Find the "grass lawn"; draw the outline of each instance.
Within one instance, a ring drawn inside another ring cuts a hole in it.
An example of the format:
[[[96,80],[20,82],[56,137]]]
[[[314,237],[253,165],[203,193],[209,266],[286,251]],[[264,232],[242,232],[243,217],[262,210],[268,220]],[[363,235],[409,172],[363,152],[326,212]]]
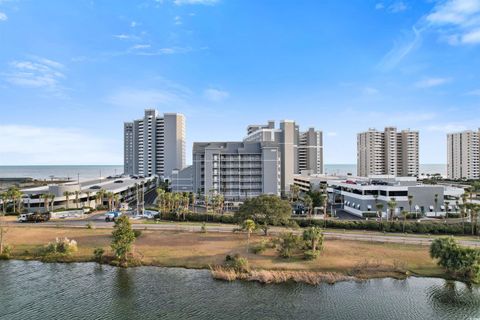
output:
[[[443,272],[429,257],[428,247],[410,245],[356,241],[334,240],[326,240],[325,249],[321,256],[315,261],[306,261],[300,258],[284,259],[277,257],[275,249],[269,249],[263,253],[258,255],[246,252],[246,235],[229,233],[197,233],[145,230],[135,243],[135,250],[145,264],[170,267],[207,268],[211,265],[222,264],[227,254],[233,254],[237,253],[248,258],[250,265],[254,268],[273,270],[300,270],[309,271],[349,273],[361,264],[387,266],[391,267],[400,265],[403,269],[422,276],[445,276]],[[20,228],[10,227],[7,234],[6,242],[14,247],[13,254],[14,258],[32,259],[32,253],[42,246],[58,237],[66,237],[77,241],[79,250],[73,257],[75,261],[86,261],[91,259],[95,248],[102,247],[109,251],[111,230],[105,229],[53,228]],[[258,235],[252,235],[251,246],[266,238]],[[370,276],[375,276],[375,272],[370,272]],[[377,276],[382,276],[381,272],[377,272]]]

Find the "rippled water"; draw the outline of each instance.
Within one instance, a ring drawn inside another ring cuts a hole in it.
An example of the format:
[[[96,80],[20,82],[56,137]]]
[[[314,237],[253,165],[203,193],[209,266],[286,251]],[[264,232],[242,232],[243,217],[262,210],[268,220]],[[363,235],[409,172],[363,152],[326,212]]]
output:
[[[480,319],[480,288],[467,286],[458,282],[450,282],[439,279],[413,278],[403,281],[388,279],[372,280],[361,283],[349,282],[315,287],[297,284],[268,285],[240,282],[227,283],[213,280],[207,271],[148,267],[121,269],[89,263],[77,264],[45,264],[38,262],[0,261],[0,319],[187,319],[417,319]]]

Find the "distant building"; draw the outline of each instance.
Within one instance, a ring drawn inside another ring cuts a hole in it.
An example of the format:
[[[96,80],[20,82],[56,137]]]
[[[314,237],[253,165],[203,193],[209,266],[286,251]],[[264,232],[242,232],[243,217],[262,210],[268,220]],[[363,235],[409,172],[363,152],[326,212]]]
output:
[[[240,201],[263,194],[269,194],[280,195],[280,164],[281,158],[278,144],[271,142],[195,142],[193,148],[193,190],[200,194],[222,194],[227,201]]]
[[[146,176],[156,175],[166,179],[170,177],[174,169],[182,169],[186,166],[185,155],[185,118],[182,114],[174,113],[166,113],[161,117],[155,109],[145,109],[144,118],[124,123],[124,170],[125,174]]]
[[[480,179],[480,131],[475,131],[469,130],[464,132],[451,133],[447,135],[447,176],[451,179]]]
[[[376,213],[376,204],[380,202],[383,206],[381,211],[384,218],[389,214],[388,202],[394,199],[396,203],[396,207],[394,211],[394,216],[401,216],[401,212],[405,211],[430,216],[441,216],[445,215],[446,211],[453,212],[458,212],[460,208],[452,201],[447,205],[444,199],[447,193],[447,187],[438,185],[425,185],[418,183],[415,177],[398,177],[394,178],[390,176],[375,176],[368,178],[352,178],[340,180],[332,180],[328,181],[329,190],[332,202],[341,203],[341,208],[350,213],[361,217],[366,213]],[[412,202],[411,208],[409,202],[410,195]]]
[[[357,175],[366,177],[373,175],[412,176],[418,177],[419,173],[419,131],[403,130],[399,133],[395,127],[388,127],[382,132],[373,129],[357,134]]]
[[[190,165],[181,170],[175,169],[172,172],[172,174],[169,180],[170,182],[170,189],[174,192],[194,192],[195,190],[193,186],[193,167],[194,166]]]
[[[322,132],[311,128],[304,132],[300,132],[299,127],[294,121],[288,120],[282,120],[280,124],[279,128],[275,128],[275,121],[269,121],[267,125],[251,125],[247,127],[247,137],[243,140],[246,142],[271,142],[277,144],[280,151],[281,163],[280,161],[281,173],[281,190],[282,194],[288,193],[290,189],[290,185],[294,185],[294,174],[298,174],[305,170],[309,171],[313,174],[323,174],[323,136]]]

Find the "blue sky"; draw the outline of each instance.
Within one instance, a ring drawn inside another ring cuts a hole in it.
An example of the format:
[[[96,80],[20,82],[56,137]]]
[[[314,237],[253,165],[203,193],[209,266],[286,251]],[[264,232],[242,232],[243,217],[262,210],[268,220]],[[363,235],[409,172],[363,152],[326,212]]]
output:
[[[372,127],[380,129],[387,125],[420,130],[421,163],[446,163],[446,132],[480,128],[480,0],[370,1],[362,0],[340,1],[213,0],[73,1],[28,1],[0,0],[0,165],[25,164],[121,164],[123,153],[123,122],[141,117],[145,108],[155,107],[161,112],[183,112],[187,118],[187,145],[189,161],[192,141],[241,140],[248,124],[284,119],[294,119],[303,127],[314,126],[325,131],[325,163],[356,163],[356,133]]]

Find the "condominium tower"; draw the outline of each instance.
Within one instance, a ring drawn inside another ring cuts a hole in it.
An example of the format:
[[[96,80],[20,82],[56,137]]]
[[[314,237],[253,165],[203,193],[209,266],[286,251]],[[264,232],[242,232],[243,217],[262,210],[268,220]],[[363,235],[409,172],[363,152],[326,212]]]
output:
[[[155,109],[145,109],[144,118],[124,123],[124,171],[126,174],[147,176],[156,175],[163,178],[169,178],[174,169],[183,169],[185,166],[185,118],[182,114],[174,113],[165,113],[162,117]]]
[[[294,184],[294,174],[298,174],[303,171],[307,171],[312,174],[323,174],[323,136],[322,132],[311,128],[304,132],[300,131],[299,127],[293,120],[282,120],[280,124],[279,128],[275,128],[275,121],[270,121],[265,125],[251,125],[247,127],[247,136],[243,141],[254,142],[272,142],[277,144],[280,151],[281,163],[281,192],[284,194],[289,193],[290,185]]]
[[[360,176],[385,175],[400,176],[419,176],[419,135],[418,131],[404,130],[398,132],[395,127],[386,127],[383,132],[373,129],[357,134],[357,174]]]
[[[447,176],[451,179],[480,179],[480,131],[475,131],[469,130],[461,132],[447,134]]]

